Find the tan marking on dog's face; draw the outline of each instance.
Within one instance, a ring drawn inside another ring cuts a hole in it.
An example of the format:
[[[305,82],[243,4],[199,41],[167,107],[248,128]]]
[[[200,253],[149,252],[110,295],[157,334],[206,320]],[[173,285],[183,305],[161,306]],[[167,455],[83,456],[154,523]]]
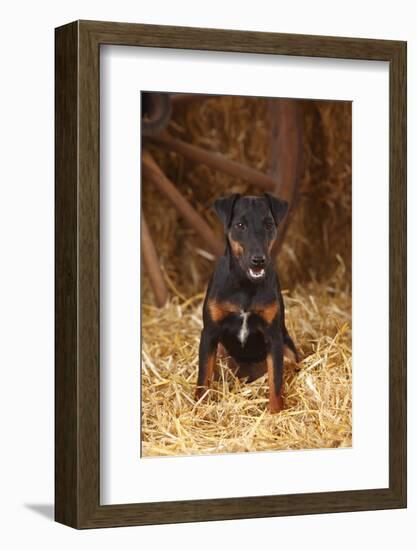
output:
[[[279,393],[277,395],[275,388],[275,375],[273,367],[273,360],[271,354],[268,354],[266,360],[268,374],[269,396],[269,409],[271,413],[277,413],[283,410],[284,407],[282,395],[282,385]]]
[[[213,321],[217,323],[221,321],[228,315],[232,313],[237,313],[241,311],[238,306],[229,302],[219,302],[215,300],[208,300],[208,309],[211,317]]]
[[[268,247],[269,254],[271,254],[274,246],[276,242],[276,236],[269,242]]]
[[[277,302],[273,302],[264,306],[258,306],[260,307],[255,306],[251,309],[254,313],[263,319],[267,324],[271,324],[279,312],[279,305]]]
[[[232,238],[230,234],[229,235],[229,240],[232,250],[233,255],[239,258],[243,255],[244,250],[242,245],[237,241]]]

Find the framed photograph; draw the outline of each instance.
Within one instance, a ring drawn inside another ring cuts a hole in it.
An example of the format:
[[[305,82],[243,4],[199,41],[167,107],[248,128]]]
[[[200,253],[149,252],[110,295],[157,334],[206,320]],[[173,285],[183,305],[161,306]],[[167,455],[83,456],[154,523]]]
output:
[[[56,416],[56,520],[75,529],[398,508],[406,508],[406,42],[85,21],[77,21],[56,29]]]

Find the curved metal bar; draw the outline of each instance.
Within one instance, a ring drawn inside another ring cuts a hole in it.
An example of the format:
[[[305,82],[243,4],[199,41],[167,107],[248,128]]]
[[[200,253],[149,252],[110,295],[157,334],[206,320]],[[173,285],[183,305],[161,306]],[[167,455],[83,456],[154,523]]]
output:
[[[192,161],[205,164],[215,169],[223,172],[235,177],[243,179],[254,185],[259,186],[268,191],[273,191],[277,188],[277,183],[276,179],[261,172],[239,163],[228,159],[220,154],[207,151],[194,145],[189,144],[171,136],[166,131],[148,138],[154,142],[168,150],[174,151],[188,158]]]
[[[274,194],[289,202],[289,210],[279,229],[278,237],[272,251],[274,255],[278,254],[288,229],[292,212],[298,201],[300,179],[302,164],[303,147],[302,136],[302,124],[297,100],[287,99],[272,99],[269,105],[269,110],[271,122],[271,174],[276,180],[277,184]]]
[[[172,112],[172,107],[170,94],[166,93],[142,92],[141,97],[141,121],[142,133],[144,136],[148,136],[156,134],[166,128],[170,120]]]
[[[212,94],[196,93],[192,94],[188,93],[172,93],[171,96],[171,101],[173,106],[186,105],[200,101],[203,101],[210,98],[223,97],[220,95]]]
[[[165,175],[161,170],[149,152],[145,149],[142,154],[142,169],[145,174],[171,202],[188,223],[188,224],[194,228],[204,241],[210,251],[217,256],[223,255],[224,246],[214,233],[206,222],[182,195]]]
[[[154,293],[156,302],[158,307],[162,307],[166,302],[168,298],[168,292],[163,277],[156,251],[145,217],[143,211],[141,214],[141,250],[145,268],[149,278],[152,289]]]

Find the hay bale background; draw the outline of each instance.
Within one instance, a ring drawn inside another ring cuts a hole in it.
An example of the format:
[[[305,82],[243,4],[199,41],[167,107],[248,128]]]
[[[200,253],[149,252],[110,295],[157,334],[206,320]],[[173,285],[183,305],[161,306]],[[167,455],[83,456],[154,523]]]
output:
[[[289,227],[278,261],[281,284],[284,289],[289,329],[306,359],[297,367],[287,363],[285,379],[286,410],[277,416],[266,413],[267,385],[265,377],[251,384],[239,382],[222,362],[220,366],[221,380],[215,384],[208,401],[196,407],[193,399],[203,294],[214,264],[197,235],[187,227],[167,200],[144,179],[142,189],[142,204],[172,297],[165,308],[157,311],[145,272],[142,277],[143,316],[142,401],[142,455],[147,456],[157,455],[349,446],[351,440],[351,103],[302,100],[300,104],[303,124],[304,159],[299,200]],[[270,132],[267,100],[259,98],[218,97],[176,109],[170,127],[171,133],[188,142],[225,154],[230,158],[267,172],[270,164]],[[211,208],[215,198],[235,192],[252,193],[259,191],[244,182],[185,160],[179,155],[152,148],[153,154],[162,169],[220,236],[222,228]]]

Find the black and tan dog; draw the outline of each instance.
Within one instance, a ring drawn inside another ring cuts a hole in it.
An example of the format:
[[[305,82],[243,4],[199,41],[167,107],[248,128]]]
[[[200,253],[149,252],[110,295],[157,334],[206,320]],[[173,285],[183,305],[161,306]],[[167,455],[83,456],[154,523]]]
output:
[[[283,362],[284,347],[291,352],[294,358],[298,360],[297,350],[286,329],[284,306],[277,274],[271,259],[271,251],[277,235],[277,228],[284,217],[288,207],[287,203],[267,193],[259,197],[235,195],[217,200],[213,207],[224,225],[226,240],[225,254],[219,259],[208,287],[203,308],[204,327],[201,334],[199,353],[199,368],[196,393],[197,400],[202,397],[209,385],[214,372],[218,347],[223,346],[239,376],[247,377],[250,382],[268,371],[269,389],[269,407],[271,412],[278,412],[283,409],[282,388]]]

